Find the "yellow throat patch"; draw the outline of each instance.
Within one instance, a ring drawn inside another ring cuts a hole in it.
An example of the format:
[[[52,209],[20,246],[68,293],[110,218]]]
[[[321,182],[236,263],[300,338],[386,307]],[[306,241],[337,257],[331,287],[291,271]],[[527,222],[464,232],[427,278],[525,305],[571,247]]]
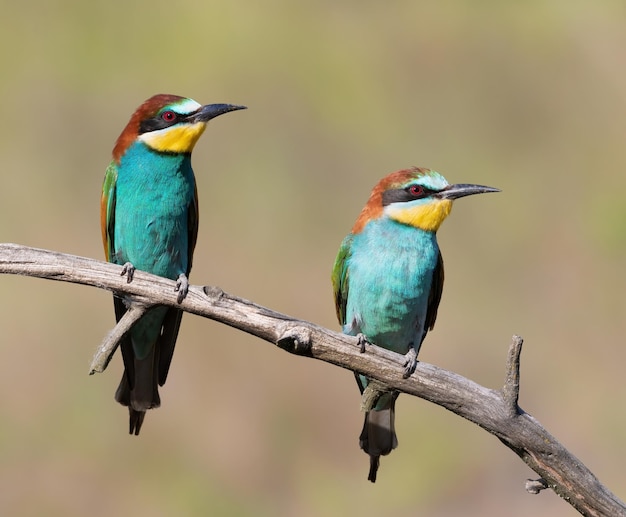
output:
[[[154,131],[140,135],[139,139],[153,149],[160,152],[181,153],[190,153],[193,149],[196,143],[206,128],[206,122],[195,122],[197,123],[170,127],[160,130]]]
[[[452,205],[452,200],[434,200],[426,204],[418,204],[412,207],[396,208],[391,209],[387,212],[390,218],[403,224],[409,225],[427,231],[437,231],[441,224],[451,211]]]

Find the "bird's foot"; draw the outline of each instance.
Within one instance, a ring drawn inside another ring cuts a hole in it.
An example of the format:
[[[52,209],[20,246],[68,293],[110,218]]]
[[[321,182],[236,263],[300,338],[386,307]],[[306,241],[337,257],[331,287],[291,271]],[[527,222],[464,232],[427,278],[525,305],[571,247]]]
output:
[[[359,333],[355,336],[358,340],[358,344],[360,348],[360,353],[365,353],[365,346],[371,344],[363,333]]]
[[[120,276],[126,276],[127,278],[127,283],[131,283],[133,279],[134,273],[136,268],[134,267],[132,263],[128,262],[126,262],[123,266],[123,268],[120,274]]]
[[[175,291],[179,293],[178,294],[177,303],[181,303],[187,295],[189,288],[189,282],[187,276],[184,274],[180,274],[177,280]]]
[[[405,368],[403,375],[404,380],[414,373],[417,365],[417,353],[413,345],[410,345],[410,348],[405,356],[405,360],[404,364]]]
[[[359,352],[363,354],[365,353],[365,345],[370,345],[373,343],[365,337],[365,335],[360,332],[355,336],[357,339],[357,345],[359,345]]]

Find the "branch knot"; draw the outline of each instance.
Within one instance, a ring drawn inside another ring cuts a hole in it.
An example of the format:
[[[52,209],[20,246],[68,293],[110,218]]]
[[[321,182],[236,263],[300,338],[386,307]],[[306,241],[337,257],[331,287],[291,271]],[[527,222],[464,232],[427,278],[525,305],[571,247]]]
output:
[[[216,303],[219,299],[223,297],[225,293],[222,289],[216,286],[204,286],[202,290],[212,303]]]
[[[276,341],[276,345],[280,348],[293,354],[307,356],[311,356],[311,332],[309,328],[302,326],[284,325],[282,329],[278,332],[279,337]]]

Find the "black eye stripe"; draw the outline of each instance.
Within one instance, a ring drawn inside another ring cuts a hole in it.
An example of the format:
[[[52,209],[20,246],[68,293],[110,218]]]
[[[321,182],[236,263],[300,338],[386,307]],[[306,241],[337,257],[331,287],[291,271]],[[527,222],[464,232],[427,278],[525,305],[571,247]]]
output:
[[[167,121],[162,118],[162,113],[160,113],[153,118],[147,119],[141,122],[139,129],[139,134],[150,132],[166,128],[179,123],[183,122],[194,114],[182,114],[174,112],[176,116],[173,120]]]
[[[386,206],[392,203],[407,202],[425,198],[437,192],[422,185],[412,184],[404,188],[387,190],[388,191],[383,192],[382,201],[383,206]],[[421,187],[422,191],[419,195],[411,192],[411,187],[416,186]]]

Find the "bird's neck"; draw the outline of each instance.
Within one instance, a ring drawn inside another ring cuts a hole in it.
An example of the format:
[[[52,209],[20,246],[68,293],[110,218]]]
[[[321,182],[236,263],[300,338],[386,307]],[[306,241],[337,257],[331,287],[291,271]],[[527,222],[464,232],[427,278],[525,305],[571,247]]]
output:
[[[157,152],[142,142],[136,141],[127,150],[121,158],[118,170],[120,176],[126,176],[126,170],[136,177],[141,175],[146,181],[161,180],[170,175],[193,175],[191,168],[191,155],[188,153],[171,153]]]
[[[420,255],[426,248],[438,249],[436,232],[424,230],[420,228],[402,223],[386,217],[382,217],[371,221],[367,223],[356,239],[361,244],[366,242],[368,246],[374,243],[381,248],[377,253],[390,254],[390,256],[416,249],[420,250]]]
[[[451,210],[452,204],[452,200],[434,200],[427,203],[410,206],[398,206],[394,204],[388,205],[384,210],[384,215],[390,219],[403,224],[428,232],[436,232]]]
[[[143,142],[152,149],[159,152],[172,153],[191,153],[196,143],[206,128],[206,123],[202,122],[198,122],[193,124],[188,124],[178,125],[163,129],[142,134],[137,139]]]

